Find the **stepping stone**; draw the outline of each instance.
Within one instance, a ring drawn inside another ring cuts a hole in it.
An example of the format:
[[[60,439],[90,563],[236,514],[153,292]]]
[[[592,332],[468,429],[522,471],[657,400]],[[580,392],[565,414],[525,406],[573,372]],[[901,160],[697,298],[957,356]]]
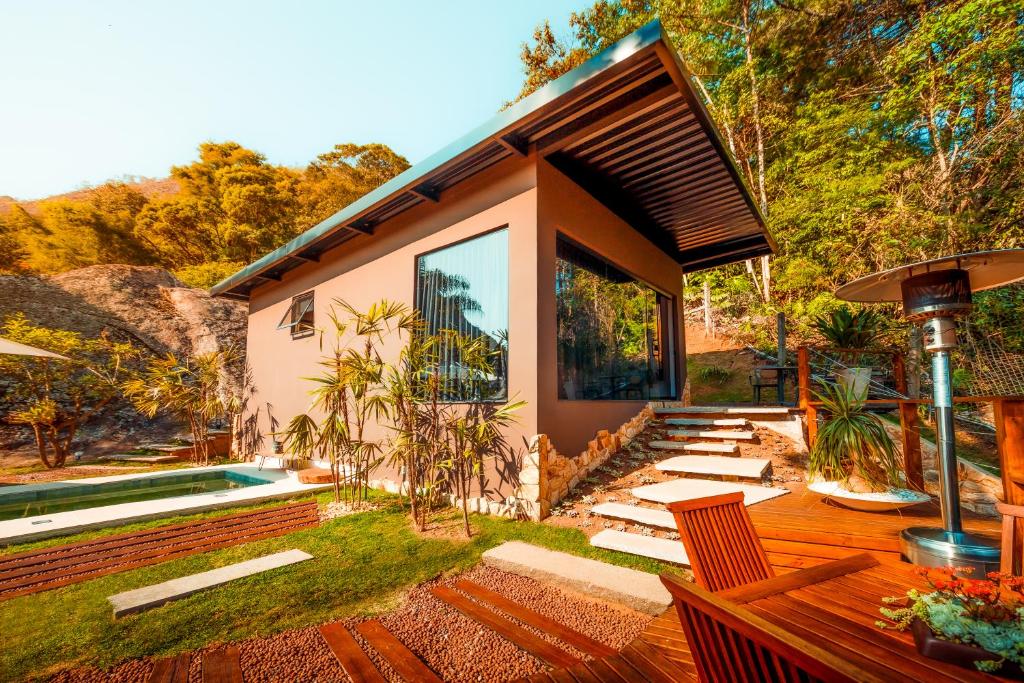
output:
[[[677,528],[672,513],[663,510],[619,503],[601,503],[590,508],[592,513],[604,517],[625,520],[641,524],[647,526],[673,530]]]
[[[669,437],[684,438],[717,439],[740,440],[752,440],[754,437],[754,432],[750,431],[732,431],[720,430],[704,431],[682,430],[668,430]]]
[[[678,450],[689,452],[724,453],[739,456],[740,452],[737,444],[702,442],[656,441],[648,442],[649,447],[661,450]]]
[[[667,459],[654,465],[660,471],[689,474],[716,475],[726,477],[739,477],[760,479],[770,463],[769,459],[751,458],[743,458],[703,455],[685,455]]]
[[[296,548],[242,562],[117,594],[107,598],[113,607],[115,618],[153,608],[227,583],[231,581],[311,559],[314,557]]]
[[[673,414],[680,415],[693,414],[738,415],[788,415],[790,409],[786,407],[764,407],[722,406],[688,406],[686,407],[660,407],[654,409],[657,414]]]
[[[668,418],[663,421],[668,425],[677,426],[707,426],[730,427],[745,427],[748,423],[745,418]]]
[[[678,479],[670,481],[634,488],[631,492],[634,497],[647,501],[665,504],[678,501],[688,500],[740,491],[744,493],[744,503],[748,506],[789,493],[788,489],[696,479]]]
[[[521,542],[510,541],[484,552],[482,557],[484,564],[505,571],[552,584],[627,607],[654,616],[661,615],[672,603],[671,596],[656,575],[552,550]]]
[[[606,529],[591,537],[590,542],[595,547],[638,555],[661,561],[685,565],[690,565],[682,541],[664,539]]]

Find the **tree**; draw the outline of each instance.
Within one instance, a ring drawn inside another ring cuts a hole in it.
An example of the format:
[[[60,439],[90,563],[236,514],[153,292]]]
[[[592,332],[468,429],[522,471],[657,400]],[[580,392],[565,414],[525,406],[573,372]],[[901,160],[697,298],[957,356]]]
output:
[[[11,423],[25,425],[32,429],[42,464],[48,468],[64,467],[80,428],[95,417],[120,394],[119,384],[129,372],[128,363],[139,355],[130,344],[114,341],[107,337],[88,339],[75,332],[32,325],[21,313],[4,320],[1,336],[16,342],[30,345],[65,356],[67,360],[20,356],[0,356],[0,375],[17,379],[8,389],[4,401],[11,407],[6,420]]]
[[[251,261],[298,234],[295,190],[298,174],[292,170],[267,164],[262,155],[232,142],[218,143],[208,142],[200,145],[200,160],[189,165],[172,168],[171,175],[180,184],[178,194],[162,200],[151,202],[139,213],[135,228],[135,235],[149,246],[168,267],[175,268],[215,261]]]
[[[347,143],[337,145],[330,151],[319,155],[306,169],[297,189],[299,202],[301,206],[300,219],[303,225],[308,227],[318,223],[410,167],[409,162],[385,145],[377,143],[362,145]]]
[[[1024,16],[1017,1],[997,0],[910,2],[903,0],[855,0],[839,3],[822,0],[601,0],[570,18],[571,38],[562,42],[539,28],[532,47],[524,46],[524,95],[579,61],[579,52],[590,56],[658,15],[693,73],[693,85],[705,102],[781,246],[770,273],[751,264],[722,267],[712,281],[713,298],[722,297],[754,329],[780,309],[799,327],[836,305],[828,289],[863,274],[932,256],[982,248],[1003,248],[1024,245],[1024,102],[1019,84],[1024,80]],[[755,285],[756,299],[734,286],[737,273]]]
[[[215,419],[228,417],[231,397],[224,386],[227,369],[239,361],[239,354],[234,349],[222,349],[180,359],[172,354],[150,361],[143,372],[123,383],[124,392],[138,410],[151,418],[160,413],[169,413],[179,419],[191,430],[194,462],[206,465],[209,461],[209,425]]]

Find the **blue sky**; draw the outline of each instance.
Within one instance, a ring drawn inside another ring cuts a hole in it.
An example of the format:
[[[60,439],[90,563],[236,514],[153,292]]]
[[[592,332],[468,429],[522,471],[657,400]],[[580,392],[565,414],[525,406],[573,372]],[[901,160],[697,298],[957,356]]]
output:
[[[171,3],[106,1],[0,0],[0,194],[28,200],[127,175],[164,177],[171,165],[190,162],[200,141],[231,139],[262,152],[274,163],[301,166],[339,142],[384,142],[416,162],[489,117],[518,91],[522,78],[518,51],[537,23],[548,17],[559,36],[566,34],[568,14],[589,4],[586,0],[444,0],[437,2],[373,0],[369,2],[180,0]]]

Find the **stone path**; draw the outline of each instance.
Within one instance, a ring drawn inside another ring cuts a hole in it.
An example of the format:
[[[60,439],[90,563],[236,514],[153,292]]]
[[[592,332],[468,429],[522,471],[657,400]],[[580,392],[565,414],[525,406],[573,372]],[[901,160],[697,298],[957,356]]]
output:
[[[760,479],[770,464],[769,459],[702,455],[686,455],[670,458],[656,464],[655,468],[661,471],[685,474],[693,474]]]

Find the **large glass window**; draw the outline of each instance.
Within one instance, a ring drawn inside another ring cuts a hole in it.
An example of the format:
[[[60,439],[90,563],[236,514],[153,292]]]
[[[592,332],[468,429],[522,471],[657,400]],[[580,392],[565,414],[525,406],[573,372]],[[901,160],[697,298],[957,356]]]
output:
[[[660,293],[585,249],[559,235],[555,289],[557,301],[558,385],[559,398],[573,400],[637,400],[674,398],[671,322],[671,298]]]
[[[427,334],[458,333],[468,338],[481,340],[491,354],[491,371],[484,376],[472,376],[455,344],[443,344],[439,351],[440,372],[444,381],[446,401],[494,401],[508,399],[508,316],[509,312],[508,269],[508,229],[503,228],[420,256],[417,260],[416,307],[424,319]]]

